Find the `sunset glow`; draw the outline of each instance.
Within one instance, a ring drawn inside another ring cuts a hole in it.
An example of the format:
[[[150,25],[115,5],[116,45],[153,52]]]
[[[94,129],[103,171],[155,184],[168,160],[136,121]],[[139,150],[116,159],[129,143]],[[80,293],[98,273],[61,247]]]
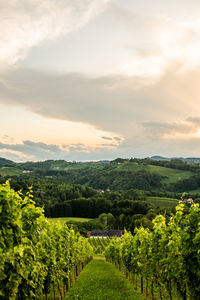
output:
[[[110,159],[120,156],[127,157],[138,156],[142,157],[156,154],[170,156],[172,152],[179,156],[199,156],[200,136],[200,110],[199,106],[200,88],[199,80],[200,52],[200,26],[198,13],[200,5],[197,1],[160,1],[156,5],[152,2],[143,0],[139,2],[117,0],[61,1],[43,0],[39,2],[35,0],[8,0],[3,4],[0,13],[0,116],[2,125],[0,131],[0,156],[20,161],[30,159],[36,160],[54,158],[85,160],[96,159]]]

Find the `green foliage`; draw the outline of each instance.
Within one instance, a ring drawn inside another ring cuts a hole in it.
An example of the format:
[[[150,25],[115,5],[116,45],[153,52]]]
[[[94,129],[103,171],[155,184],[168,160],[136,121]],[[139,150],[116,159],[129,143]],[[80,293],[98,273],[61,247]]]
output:
[[[103,213],[99,215],[98,219],[101,224],[102,224],[105,229],[114,229],[115,227],[116,220],[114,216],[110,213],[107,214]]]
[[[19,176],[23,171],[31,171],[31,174],[24,174],[19,177],[25,178],[45,178],[51,180],[57,180],[74,184],[80,184],[98,189],[108,189],[117,191],[122,190],[138,189],[142,190],[159,191],[164,190],[173,191],[194,190],[198,188],[199,176],[199,166],[178,160],[168,161],[157,161],[149,159],[118,159],[111,162],[85,163],[72,163],[61,160],[50,160],[42,162],[34,162],[20,163],[12,165],[6,164],[1,166],[14,166],[14,168],[7,168],[7,174],[10,176]]]
[[[75,233],[73,229],[69,229],[67,225],[62,225],[49,223],[44,216],[42,208],[36,207],[32,199],[32,190],[30,187],[25,197],[21,197],[20,192],[16,192],[10,188],[9,182],[0,186],[0,259],[1,263],[0,268],[0,298],[9,300],[16,299],[33,299],[35,297],[40,299],[43,294],[47,295],[52,284],[57,286],[60,292],[60,285],[67,287],[72,277],[75,268],[79,268],[83,264],[91,258],[93,251],[87,240]]]
[[[16,163],[10,160],[3,158],[0,157],[0,167],[6,166],[5,167],[11,166],[15,166],[16,164]]]
[[[109,245],[113,238],[108,237],[104,238],[98,238],[100,237],[94,238],[95,237],[90,237],[89,240],[90,245],[93,247],[94,251],[95,254],[99,254],[99,255],[103,254],[104,251],[107,246]]]
[[[82,235],[86,236],[88,231],[90,231],[94,229],[102,229],[104,228],[102,224],[97,220],[99,219],[93,219],[95,220],[91,220],[84,222],[74,221],[72,220],[67,222],[68,226],[72,227],[75,231],[80,233]]]
[[[7,176],[5,177],[12,176],[18,176],[22,174],[22,170],[19,170],[21,169],[14,167],[16,166],[2,166],[0,169],[0,174],[4,174]]]

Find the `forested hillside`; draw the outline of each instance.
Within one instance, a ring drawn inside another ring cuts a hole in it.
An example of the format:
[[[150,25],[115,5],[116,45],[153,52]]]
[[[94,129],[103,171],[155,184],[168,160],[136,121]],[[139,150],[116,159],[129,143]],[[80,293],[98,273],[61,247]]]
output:
[[[168,161],[162,160],[159,161],[150,159],[123,159],[119,158],[113,161],[105,161],[81,163],[58,160],[59,161],[50,160],[42,162],[36,162],[16,163],[2,159],[0,161],[1,166],[0,171],[1,176],[0,181],[3,183],[7,179],[11,178],[11,186],[16,190],[22,190],[24,197],[28,191],[28,187],[32,186],[34,198],[37,206],[44,207],[46,216],[55,218],[58,217],[78,217],[95,219],[103,214],[112,216],[111,218],[105,217],[106,221],[87,221],[82,224],[73,224],[77,229],[83,233],[94,228],[113,228],[122,229],[125,227],[132,231],[141,224],[145,227],[153,228],[152,219],[159,213],[164,213],[168,216],[177,204],[183,192],[187,192],[185,198],[193,198],[194,202],[199,202],[200,172],[200,167],[196,164],[192,164],[177,160]]]
[[[58,180],[66,183],[79,184],[97,189],[117,191],[121,190],[138,189],[148,191],[167,192],[165,191],[171,192],[198,191],[200,186],[200,168],[198,164],[194,164],[182,161],[183,160],[173,160],[169,161],[161,160],[160,161],[149,159],[121,159],[119,158],[113,161],[92,162],[84,163],[69,162],[62,160],[55,161],[51,160],[39,162],[14,163],[9,161],[0,161],[0,174],[4,177],[11,177],[15,176],[29,178],[45,178],[51,180]]]

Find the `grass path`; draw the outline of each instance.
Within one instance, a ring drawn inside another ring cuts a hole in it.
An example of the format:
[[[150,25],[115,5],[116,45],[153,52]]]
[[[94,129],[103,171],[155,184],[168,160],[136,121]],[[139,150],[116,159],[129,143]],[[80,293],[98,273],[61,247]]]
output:
[[[65,300],[142,300],[147,299],[139,293],[119,271],[111,264],[102,259],[93,259],[86,267],[81,273],[76,281],[73,285],[68,294]]]

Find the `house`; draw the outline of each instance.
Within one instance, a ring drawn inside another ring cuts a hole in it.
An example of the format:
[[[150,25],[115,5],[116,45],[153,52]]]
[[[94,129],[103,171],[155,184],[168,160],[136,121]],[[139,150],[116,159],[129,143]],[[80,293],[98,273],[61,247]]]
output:
[[[1,174],[1,178],[2,176],[3,178],[7,176],[7,174]]]
[[[88,231],[87,233],[87,237],[94,238],[102,238],[113,237],[117,237],[121,238],[121,237],[124,233],[124,231],[122,230],[102,230],[98,229],[100,230],[96,230]]]
[[[100,193],[104,193],[104,190],[102,189],[98,189],[97,192]]]

